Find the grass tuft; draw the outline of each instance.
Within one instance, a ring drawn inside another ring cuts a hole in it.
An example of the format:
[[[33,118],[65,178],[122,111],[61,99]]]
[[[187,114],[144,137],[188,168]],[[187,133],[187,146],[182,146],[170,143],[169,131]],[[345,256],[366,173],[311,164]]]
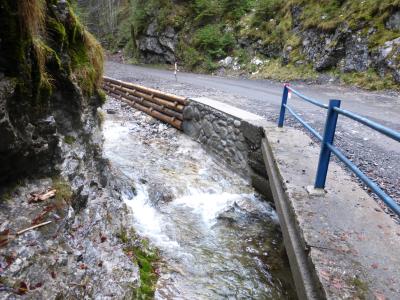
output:
[[[18,0],[18,13],[21,20],[23,24],[22,28],[24,28],[31,37],[39,36],[42,31],[44,27],[46,11],[46,0],[22,0],[24,1]]]

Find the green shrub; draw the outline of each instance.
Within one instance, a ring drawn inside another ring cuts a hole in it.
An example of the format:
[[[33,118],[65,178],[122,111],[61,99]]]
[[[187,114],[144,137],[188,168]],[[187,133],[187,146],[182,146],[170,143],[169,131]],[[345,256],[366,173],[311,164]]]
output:
[[[254,2],[253,6],[254,10],[254,21],[259,24],[263,22],[268,21],[276,17],[277,13],[281,7],[284,2],[280,0],[259,0]]]
[[[194,20],[199,22],[202,21],[209,20],[213,18],[218,17],[222,15],[222,8],[221,1],[217,0],[195,0],[194,2],[193,9],[194,7],[195,16]]]
[[[373,90],[394,89],[399,90],[399,86],[395,83],[393,79],[389,74],[382,78],[374,69],[369,69],[364,72],[358,72],[343,73],[339,75],[341,82],[346,84],[364,88],[369,90]]]
[[[229,18],[233,20],[238,20],[248,12],[249,12],[251,7],[252,7],[254,0],[221,0],[224,14]]]
[[[233,48],[235,41],[233,35],[230,33],[226,33],[222,32],[222,25],[215,25],[211,24],[204,27],[198,30],[195,34],[193,42],[194,46],[198,49],[203,51],[209,56],[213,59],[222,57],[226,55],[227,51]]]
[[[190,70],[193,69],[201,63],[202,59],[201,54],[195,49],[191,47],[187,47],[182,50],[182,59],[186,67],[188,67]]]

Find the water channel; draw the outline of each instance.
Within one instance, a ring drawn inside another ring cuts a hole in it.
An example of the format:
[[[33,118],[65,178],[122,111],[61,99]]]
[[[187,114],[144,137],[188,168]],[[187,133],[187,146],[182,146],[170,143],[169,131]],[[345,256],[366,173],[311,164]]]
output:
[[[105,146],[105,154],[114,166],[118,167],[135,184],[137,195],[124,199],[133,212],[132,219],[135,229],[139,234],[149,239],[150,243],[159,249],[164,262],[157,285],[156,299],[296,299],[276,213],[271,205],[255,192],[246,180],[234,173],[220,160],[210,155],[198,144],[174,129],[156,121],[145,115],[125,107],[121,108],[117,102],[111,102],[118,113],[107,116],[104,126]]]

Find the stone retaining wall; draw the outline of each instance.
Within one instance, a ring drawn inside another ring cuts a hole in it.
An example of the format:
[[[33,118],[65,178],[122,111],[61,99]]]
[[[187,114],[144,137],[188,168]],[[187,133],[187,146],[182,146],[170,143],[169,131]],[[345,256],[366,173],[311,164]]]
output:
[[[261,117],[207,98],[196,98],[190,100],[183,113],[183,131],[189,136],[202,144],[211,152],[224,160],[237,172],[251,180],[253,186],[263,195],[272,200],[269,184],[261,149],[261,141],[264,136],[263,127],[263,120]]]

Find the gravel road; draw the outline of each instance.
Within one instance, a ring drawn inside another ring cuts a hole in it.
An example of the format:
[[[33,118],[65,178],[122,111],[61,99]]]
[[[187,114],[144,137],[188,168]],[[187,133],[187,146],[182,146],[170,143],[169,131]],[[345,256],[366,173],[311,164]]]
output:
[[[271,121],[276,122],[282,93],[282,83],[265,80],[254,80],[185,73],[179,73],[176,82],[172,71],[128,65],[108,61],[106,65],[106,75],[117,79],[136,83],[186,97],[208,97],[235,106],[262,116]],[[340,116],[335,144],[364,172],[371,177],[391,196],[400,203],[400,148],[398,143],[358,123]],[[400,131],[400,95],[395,92],[368,92],[357,89],[329,84],[319,85],[312,85],[301,83],[294,83],[293,88],[310,97],[320,100],[325,103],[330,99],[342,99],[342,108],[356,112],[393,129]],[[314,106],[292,97],[290,102],[298,113],[311,125],[316,128],[322,133],[326,112]],[[286,124],[304,130],[298,123],[288,116]],[[387,212],[386,206],[381,207]]]

